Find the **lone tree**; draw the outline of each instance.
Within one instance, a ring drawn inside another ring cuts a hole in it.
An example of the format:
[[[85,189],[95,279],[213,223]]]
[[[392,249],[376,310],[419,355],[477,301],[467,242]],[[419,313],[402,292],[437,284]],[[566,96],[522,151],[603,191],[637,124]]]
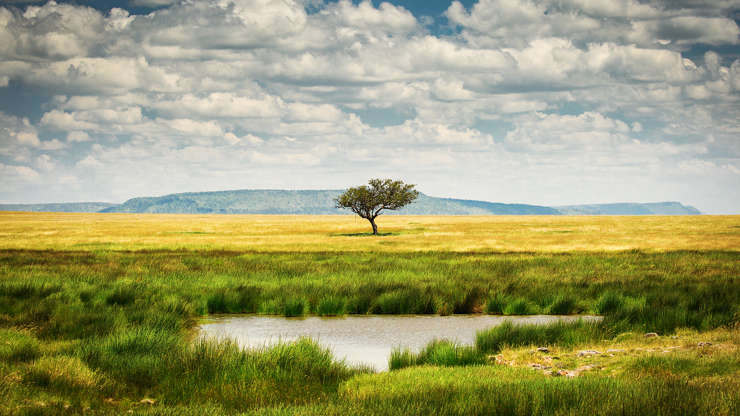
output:
[[[368,220],[372,227],[374,236],[378,234],[377,226],[374,219],[384,210],[397,210],[413,202],[418,197],[419,192],[414,189],[415,185],[405,184],[399,180],[383,179],[371,179],[368,183],[369,186],[365,185],[349,188],[335,200],[337,208],[347,208],[359,216]]]

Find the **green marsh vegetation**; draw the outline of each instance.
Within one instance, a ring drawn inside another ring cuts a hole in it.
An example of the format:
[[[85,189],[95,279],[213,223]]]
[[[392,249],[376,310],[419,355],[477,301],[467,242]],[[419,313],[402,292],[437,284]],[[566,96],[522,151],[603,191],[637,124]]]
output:
[[[116,250],[100,245],[82,250],[3,249],[0,253],[0,398],[0,414],[140,413],[145,414],[432,414],[737,414],[740,409],[740,252],[728,250],[511,252],[389,251],[261,251],[197,249]],[[507,324],[479,333],[475,345],[461,346],[439,339],[420,352],[396,351],[390,358],[392,372],[376,374],[335,361],[330,352],[310,340],[247,351],[230,342],[197,339],[197,319],[221,313],[255,313],[285,315],[494,313],[504,315],[597,313],[605,316],[602,322],[520,327]],[[588,366],[576,377],[551,375],[558,367],[569,371]],[[580,357],[579,350],[599,349],[601,355]],[[659,338],[643,338],[646,332],[658,332]],[[535,347],[548,347],[549,353],[538,352]]]

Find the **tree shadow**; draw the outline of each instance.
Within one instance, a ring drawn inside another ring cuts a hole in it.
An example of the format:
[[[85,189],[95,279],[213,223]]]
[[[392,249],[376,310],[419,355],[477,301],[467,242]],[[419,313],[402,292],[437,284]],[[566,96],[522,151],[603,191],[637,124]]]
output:
[[[362,237],[385,236],[389,236],[400,235],[400,233],[388,232],[382,233],[384,232],[380,232],[376,235],[373,235],[372,232],[365,232],[363,233],[342,233],[330,234],[330,236],[335,237]]]

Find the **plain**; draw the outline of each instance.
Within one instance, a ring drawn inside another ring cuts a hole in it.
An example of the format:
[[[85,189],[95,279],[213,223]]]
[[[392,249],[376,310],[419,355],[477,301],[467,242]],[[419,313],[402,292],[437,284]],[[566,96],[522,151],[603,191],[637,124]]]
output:
[[[10,414],[86,413],[213,414],[248,412],[271,414],[737,414],[740,410],[740,216],[657,217],[380,217],[380,237],[369,236],[367,223],[349,216],[266,216],[1,213],[0,218],[0,389],[0,412]],[[257,351],[244,351],[230,343],[198,340],[194,335],[198,319],[213,313],[316,314],[320,315],[433,313],[556,314],[595,313],[605,315],[602,323],[529,327],[503,326],[479,333],[475,346],[459,346],[439,340],[420,352],[395,351],[389,373],[369,374],[367,369],[349,367],[310,340]]]

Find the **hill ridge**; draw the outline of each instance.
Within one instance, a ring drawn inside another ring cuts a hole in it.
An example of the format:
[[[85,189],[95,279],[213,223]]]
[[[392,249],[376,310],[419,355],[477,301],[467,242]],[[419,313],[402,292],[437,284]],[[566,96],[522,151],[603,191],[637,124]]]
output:
[[[0,211],[94,212],[149,213],[237,214],[263,214],[324,215],[351,214],[347,211],[335,208],[333,200],[344,190],[332,189],[311,190],[303,189],[292,190],[278,189],[237,189],[220,191],[186,192],[154,196],[134,197],[120,204],[94,202],[46,204],[0,204]],[[642,203],[627,202],[554,206],[493,202],[469,199],[434,197],[421,193],[417,201],[401,210],[387,212],[388,214],[405,215],[695,215],[702,214],[696,208],[673,201]]]

